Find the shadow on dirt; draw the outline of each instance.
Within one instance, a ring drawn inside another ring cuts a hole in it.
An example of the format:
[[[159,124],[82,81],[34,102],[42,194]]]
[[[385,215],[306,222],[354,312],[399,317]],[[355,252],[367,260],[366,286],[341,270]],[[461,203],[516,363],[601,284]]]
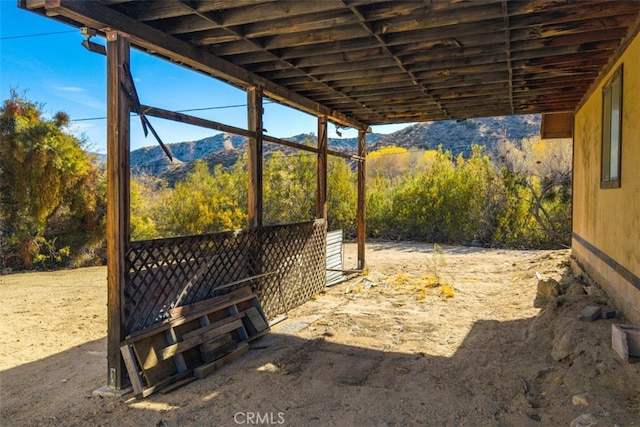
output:
[[[264,424],[339,426],[357,425],[532,426],[568,425],[577,416],[589,412],[600,418],[603,423],[631,425],[638,415],[630,410],[629,400],[637,396],[638,366],[624,364],[610,349],[609,336],[612,320],[572,323],[581,307],[602,301],[587,295],[562,299],[550,305],[537,317],[505,322],[486,320],[476,322],[463,343],[452,357],[382,351],[333,342],[330,334],[308,341],[293,335],[272,333],[253,343],[249,353],[203,380],[193,382],[169,394],[155,394],[142,401],[133,400],[131,395],[121,398],[92,397],[91,392],[106,381],[105,339],[96,340],[44,359],[4,371],[0,375],[2,386],[2,425],[151,425],[160,426],[253,424],[257,420]],[[550,353],[564,334],[569,334],[566,357],[556,361]],[[577,406],[572,403],[572,396],[583,392],[588,406]],[[36,398],[27,402],[20,398],[28,386]],[[92,366],[88,374],[77,376],[79,366]],[[29,410],[37,407],[39,416],[33,416]],[[30,378],[37,378],[36,382],[23,381]]]

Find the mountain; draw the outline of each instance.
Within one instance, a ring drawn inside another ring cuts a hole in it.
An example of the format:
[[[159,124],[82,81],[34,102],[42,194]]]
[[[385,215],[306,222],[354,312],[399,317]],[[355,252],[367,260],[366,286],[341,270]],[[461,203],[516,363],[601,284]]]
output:
[[[238,142],[234,141],[234,147],[226,146],[220,150],[219,144],[211,148],[210,153],[202,157],[194,159],[190,162],[172,165],[158,146],[157,148],[166,160],[154,160],[153,167],[147,164],[140,164],[135,171],[156,170],[155,174],[166,180],[171,185],[185,178],[194,169],[196,160],[204,160],[212,170],[218,163],[226,167],[233,166],[236,162],[246,151],[246,138],[237,136]],[[357,146],[357,138],[328,138],[328,147],[337,151],[355,153]],[[269,158],[272,152],[280,151],[286,154],[294,154],[298,150],[286,146],[265,142],[263,148],[265,158]],[[316,134],[300,134],[295,136],[283,139],[301,144],[308,143],[316,144],[317,140]],[[366,135],[367,144],[372,144],[384,137],[384,134],[371,133]],[[184,143],[170,144],[172,151],[174,146]],[[210,143],[215,144],[219,141],[210,141]],[[132,173],[134,168],[132,159]]]
[[[214,136],[195,141],[191,141],[171,144],[167,144],[174,158],[173,162],[170,161],[160,146],[158,145],[138,149],[131,152],[130,161],[132,174],[143,174],[158,175],[172,169],[179,168],[183,165],[225,150],[229,150],[246,145],[246,138],[225,133],[221,133]]]
[[[512,116],[418,123],[387,135],[372,133],[367,135],[367,150],[371,152],[382,147],[395,145],[409,149],[437,149],[440,144],[445,151],[450,150],[455,157],[459,154],[469,155],[473,144],[484,145],[490,150],[503,140],[519,142],[524,138],[531,137],[539,134],[540,126],[540,115],[535,115]],[[223,133],[200,140],[168,144],[175,160],[171,163],[159,145],[137,149],[131,153],[131,174],[147,174],[159,176],[172,184],[184,178],[194,167],[196,160],[205,160],[211,169],[216,165],[232,166],[242,154],[246,152],[246,138]],[[357,147],[357,138],[328,138],[329,147],[336,150],[355,154]],[[288,154],[297,151],[287,147],[265,142],[264,147],[265,156],[269,157],[271,152],[277,150]],[[316,142],[316,136],[312,134],[301,134],[285,139],[299,143]]]
[[[435,149],[441,144],[444,151],[451,151],[454,157],[461,153],[467,157],[470,153],[472,145],[482,145],[491,149],[503,140],[519,142],[524,138],[531,137],[539,134],[540,126],[540,115],[521,115],[513,116],[470,119],[461,121],[455,120],[419,123],[400,130],[394,133],[387,135],[368,147],[369,152],[383,147],[393,145],[408,148],[415,148],[428,150]]]

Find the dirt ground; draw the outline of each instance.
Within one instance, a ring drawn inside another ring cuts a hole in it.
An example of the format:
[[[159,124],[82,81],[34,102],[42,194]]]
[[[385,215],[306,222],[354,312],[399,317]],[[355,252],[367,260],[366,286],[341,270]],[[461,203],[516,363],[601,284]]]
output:
[[[313,300],[291,311],[287,320],[273,326],[270,334],[254,342],[249,353],[203,380],[195,381],[168,394],[155,394],[145,399],[92,396],[92,391],[106,383],[106,268],[99,267],[49,273],[31,273],[0,276],[0,290],[4,301],[0,308],[0,425],[227,426],[261,424],[303,426],[567,426],[580,415],[584,426],[640,426],[640,364],[626,364],[610,349],[611,324],[625,319],[599,320],[590,323],[577,321],[577,314],[585,305],[612,305],[598,288],[585,285],[569,271],[568,251],[514,251],[445,246],[441,252],[426,244],[375,242],[367,245],[369,273],[328,289]],[[566,293],[541,309],[533,307],[537,284],[535,273],[558,280]],[[345,266],[355,266],[355,245],[347,244]]]

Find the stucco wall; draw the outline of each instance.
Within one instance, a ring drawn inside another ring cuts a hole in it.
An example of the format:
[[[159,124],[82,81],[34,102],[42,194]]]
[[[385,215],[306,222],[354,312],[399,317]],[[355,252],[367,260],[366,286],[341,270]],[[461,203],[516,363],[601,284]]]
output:
[[[640,324],[640,121],[640,36],[638,34],[611,70],[576,114],[575,119],[574,160],[574,171],[573,254],[579,261],[616,301],[631,321]],[[600,189],[602,106],[602,87],[620,64],[624,64],[623,93],[621,187],[614,189]]]

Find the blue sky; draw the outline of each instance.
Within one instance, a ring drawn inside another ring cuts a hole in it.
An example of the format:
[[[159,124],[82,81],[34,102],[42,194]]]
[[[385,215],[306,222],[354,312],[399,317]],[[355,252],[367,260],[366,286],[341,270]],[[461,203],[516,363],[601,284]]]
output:
[[[70,129],[77,135],[84,137],[92,151],[106,153],[106,111],[106,57],[86,50],[79,44],[85,39],[77,29],[17,8],[15,0],[0,0],[0,87],[2,100],[8,99],[12,88],[21,93],[25,90],[27,99],[43,103],[45,116],[50,116],[58,111],[65,111],[74,121]],[[246,93],[228,84],[132,49],[131,66],[141,103],[175,111],[189,109],[218,107],[214,109],[188,113],[201,117],[246,129],[246,107],[228,107],[246,104]],[[274,103],[265,105],[264,126],[272,136],[286,137],[304,133],[317,132],[317,119],[312,116]],[[165,143],[195,140],[214,135],[215,131],[158,119],[149,118]],[[150,134],[146,140],[136,117],[132,117],[131,150],[156,143]],[[391,133],[407,125],[373,126],[373,132]],[[342,137],[356,137],[356,130],[341,130]],[[329,137],[337,137],[334,125],[329,125]],[[103,38],[93,38],[97,43],[106,44]],[[24,37],[44,33],[57,33],[44,36]]]

